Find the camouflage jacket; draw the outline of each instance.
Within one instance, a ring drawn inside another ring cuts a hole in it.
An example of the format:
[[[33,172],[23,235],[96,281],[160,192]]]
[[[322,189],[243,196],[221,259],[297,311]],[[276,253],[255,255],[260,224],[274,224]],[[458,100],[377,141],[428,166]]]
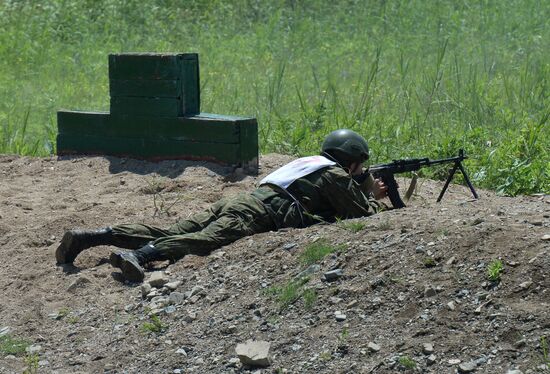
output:
[[[278,228],[307,226],[321,222],[334,222],[337,217],[343,219],[373,215],[383,207],[370,196],[370,190],[374,182],[372,176],[360,185],[352,179],[346,171],[338,166],[330,166],[298,179],[291,184],[286,191],[274,185],[262,185],[251,194],[264,203]]]

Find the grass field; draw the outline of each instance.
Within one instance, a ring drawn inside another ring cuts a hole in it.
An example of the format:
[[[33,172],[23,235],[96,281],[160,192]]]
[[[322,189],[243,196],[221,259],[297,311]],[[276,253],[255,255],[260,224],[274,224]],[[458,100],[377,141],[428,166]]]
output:
[[[507,194],[550,192],[550,26],[550,2],[530,0],[440,0],[378,1],[214,0],[124,0],[3,0],[0,4],[0,152],[43,156],[55,152],[56,110],[61,109],[109,110],[107,55],[114,52],[143,51],[168,52],[199,52],[201,61],[202,111],[254,116],[259,119],[261,152],[279,152],[300,155],[317,153],[320,141],[328,132],[341,127],[352,128],[368,138],[375,163],[403,157],[447,157],[463,147],[471,158],[466,162],[475,184]],[[426,171],[428,176],[440,178],[438,171]]]

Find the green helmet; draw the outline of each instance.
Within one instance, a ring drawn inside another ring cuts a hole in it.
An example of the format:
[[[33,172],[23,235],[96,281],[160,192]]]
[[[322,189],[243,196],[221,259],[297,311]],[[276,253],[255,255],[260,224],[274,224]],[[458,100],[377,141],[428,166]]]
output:
[[[337,160],[342,166],[348,166],[354,162],[365,162],[369,157],[369,151],[367,142],[362,136],[351,130],[345,129],[340,129],[330,133],[326,138],[322,146],[322,152],[328,154]]]

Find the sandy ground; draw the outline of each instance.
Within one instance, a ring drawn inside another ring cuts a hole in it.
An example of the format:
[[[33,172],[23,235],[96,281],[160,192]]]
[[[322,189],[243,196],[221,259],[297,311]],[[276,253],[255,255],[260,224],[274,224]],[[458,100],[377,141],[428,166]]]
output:
[[[65,230],[76,228],[97,228],[117,223],[140,222],[164,226],[203,209],[224,196],[251,190],[260,178],[291,159],[283,155],[262,156],[259,177],[242,176],[217,165],[179,161],[155,163],[115,158],[32,158],[0,155],[0,334],[29,342],[31,353],[11,355],[0,350],[0,373],[20,373],[28,369],[43,373],[221,373],[246,372],[285,373],[387,373],[404,372],[453,373],[458,372],[505,373],[515,368],[524,373],[549,372],[545,344],[550,341],[550,239],[550,196],[507,198],[482,190],[476,202],[463,186],[452,185],[442,203],[434,202],[443,184],[422,179],[408,208],[333,224],[265,233],[240,240],[205,257],[189,256],[175,264],[155,263],[176,286],[155,291],[173,299],[168,306],[142,295],[142,287],[122,282],[118,271],[105,262],[113,247],[98,247],[80,254],[74,266],[56,267],[54,252]],[[306,268],[299,256],[313,242],[322,240],[345,249],[327,257],[311,268],[304,288],[316,296],[310,306],[302,296],[284,309],[272,291],[287,284]],[[263,369],[243,368],[235,352],[236,345],[249,339],[269,341],[271,365]],[[485,275],[488,263],[501,258],[504,268],[500,282],[490,282]],[[163,326],[159,333],[147,329],[152,309]],[[332,282],[322,280],[324,272],[341,268],[343,276]],[[336,310],[346,315],[344,320],[335,319]]]

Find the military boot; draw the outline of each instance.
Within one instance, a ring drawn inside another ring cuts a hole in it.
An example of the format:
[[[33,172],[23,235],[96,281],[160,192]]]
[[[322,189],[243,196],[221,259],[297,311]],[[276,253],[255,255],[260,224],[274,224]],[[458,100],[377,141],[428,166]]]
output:
[[[151,244],[149,244],[137,250],[125,252],[119,251],[111,253],[110,260],[111,265],[121,269],[124,278],[131,282],[142,282],[144,278],[144,270],[142,266],[150,261],[161,260],[162,258],[160,251]]]
[[[57,262],[59,264],[73,263],[79,253],[88,248],[100,245],[108,245],[113,244],[113,233],[111,227],[101,229],[92,231],[88,230],[71,230],[66,232],[63,237],[60,244],[55,253]]]

